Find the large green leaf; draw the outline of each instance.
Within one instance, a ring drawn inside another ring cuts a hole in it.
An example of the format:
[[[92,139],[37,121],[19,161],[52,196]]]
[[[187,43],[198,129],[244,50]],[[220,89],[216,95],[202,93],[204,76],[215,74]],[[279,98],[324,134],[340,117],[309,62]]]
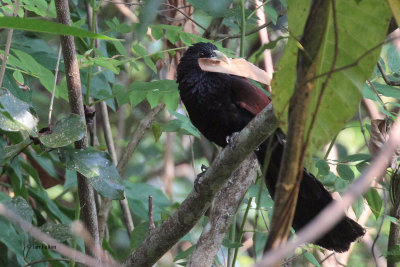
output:
[[[31,112],[31,106],[25,102],[17,98],[5,90],[2,93],[0,89],[0,129],[7,131],[19,131],[23,130],[27,131],[31,134],[35,134],[37,132],[36,127],[38,120]]]
[[[370,188],[365,195],[366,201],[367,199],[368,204],[376,219],[378,219],[381,214],[381,211],[383,206],[382,199],[379,194],[375,188]]]
[[[345,0],[338,0],[336,4],[338,28],[338,40],[339,50],[336,63],[336,68],[344,67],[355,62],[362,55],[368,51],[367,55],[360,60],[356,66],[334,73],[325,91],[312,133],[308,154],[312,155],[323,146],[340,130],[344,127],[346,122],[356,113],[361,96],[361,90],[366,79],[370,76],[377,61],[380,48],[370,50],[384,41],[391,15],[390,10],[385,2],[378,0],[351,1]],[[290,38],[283,56],[278,65],[276,74],[272,83],[274,107],[276,114],[281,121],[281,127],[287,128],[288,117],[287,115],[290,98],[294,90],[296,78],[297,50],[297,42],[294,38]],[[321,74],[327,72],[331,67],[334,51],[334,28],[332,15],[330,11],[328,26],[319,55],[318,69],[317,73]],[[298,37],[302,34],[309,2],[297,1],[288,1],[288,22],[291,33]],[[316,90],[314,90],[309,114],[309,125],[316,106],[319,93],[326,75],[315,81]]]
[[[25,221],[30,222],[33,220],[33,211],[31,207],[24,198],[20,197],[21,196],[17,196],[12,199],[6,201],[2,201],[2,204],[6,206],[5,207],[13,212],[25,220]]]
[[[83,117],[76,114],[70,114],[69,116],[57,122],[54,128],[50,129],[50,133],[42,135],[41,134],[39,138],[42,144],[48,147],[52,148],[56,148],[66,146],[72,143],[81,139],[85,136],[86,132],[86,125],[85,120]]]
[[[132,108],[146,98],[150,104],[151,108],[153,108],[159,104],[162,98],[168,109],[175,110],[177,107],[179,99],[178,86],[176,82],[172,80],[158,80],[160,81],[144,82],[135,82],[130,85],[129,97]]]
[[[148,197],[152,195],[153,203],[153,212],[154,220],[157,221],[161,220],[161,212],[167,212],[166,208],[172,205],[161,190],[150,185],[143,183],[134,183],[136,184],[126,182],[126,195],[129,201],[135,205],[130,205],[130,207],[134,213],[143,219],[148,221]]]
[[[0,147],[0,166],[4,164],[4,162],[11,159],[11,160],[25,149],[32,141],[28,138],[23,141],[17,144],[5,147],[4,148]]]
[[[124,186],[120,176],[108,153],[102,152],[90,147],[80,150],[69,147],[65,147],[59,149],[61,159],[68,169],[74,170],[85,176],[91,184],[102,196],[114,199],[123,199]]]
[[[62,24],[44,20],[36,19],[25,18],[11,17],[0,17],[0,28],[11,28],[21,30],[29,31],[46,33],[60,35],[70,35],[78,37],[89,38],[94,38],[108,40],[118,40],[101,34],[94,33],[74,26],[69,26]]]

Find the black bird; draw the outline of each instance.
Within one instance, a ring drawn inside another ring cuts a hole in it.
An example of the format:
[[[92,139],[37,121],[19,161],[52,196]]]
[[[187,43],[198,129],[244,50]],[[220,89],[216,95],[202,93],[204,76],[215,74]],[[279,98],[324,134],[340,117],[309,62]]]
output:
[[[227,146],[226,138],[243,129],[255,115],[271,102],[267,95],[251,83],[248,79],[233,75],[202,71],[198,64],[198,59],[217,57],[221,52],[212,43],[197,43],[188,48],[182,57],[177,69],[177,79],[181,98],[192,122],[206,138],[222,147]],[[303,178],[301,184],[293,224],[294,230],[299,230],[312,219],[326,206],[333,200],[330,194],[312,174],[304,170]],[[357,223],[348,217],[345,217],[329,232],[314,243],[327,249],[339,252],[347,251],[351,243],[364,234],[365,230]],[[272,145],[271,159],[266,173],[265,182],[273,199],[278,175],[284,146],[284,142],[281,137],[283,133],[278,129],[271,137]],[[263,165],[267,147],[268,139],[255,152],[260,164]]]

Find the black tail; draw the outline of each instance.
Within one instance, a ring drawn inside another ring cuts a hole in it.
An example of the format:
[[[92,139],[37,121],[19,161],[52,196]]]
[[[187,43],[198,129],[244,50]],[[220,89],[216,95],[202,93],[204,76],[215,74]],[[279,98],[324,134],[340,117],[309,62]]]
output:
[[[296,231],[300,229],[310,221],[333,200],[331,195],[315,177],[304,169],[303,178],[301,182],[297,204],[294,218],[292,226]],[[347,216],[342,220],[331,230],[314,243],[327,249],[339,252],[343,252],[348,250],[352,242],[365,234],[365,229]],[[279,129],[272,137],[271,147],[272,151],[269,165],[266,174],[266,184],[272,198],[274,198],[275,190],[275,186],[278,178],[280,165],[284,147],[281,138],[282,134]],[[261,145],[256,153],[260,164],[263,165],[266,151],[269,141],[267,140]]]

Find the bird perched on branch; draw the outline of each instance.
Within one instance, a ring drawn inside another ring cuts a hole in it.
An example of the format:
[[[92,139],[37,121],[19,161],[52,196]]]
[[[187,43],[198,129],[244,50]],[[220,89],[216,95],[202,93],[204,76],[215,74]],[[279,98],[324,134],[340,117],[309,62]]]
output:
[[[177,79],[181,98],[192,122],[206,138],[222,147],[227,145],[226,138],[240,131],[271,101],[266,94],[247,79],[242,77],[222,73],[206,72],[201,69],[198,63],[199,58],[226,57],[212,43],[197,43],[190,47],[181,58],[177,71]],[[310,173],[304,170],[299,192],[296,209],[292,226],[296,231],[302,228],[333,200],[330,194],[318,180]],[[346,217],[315,243],[327,249],[342,252],[348,250],[351,243],[364,234],[365,230],[357,223],[348,217]],[[284,146],[283,133],[278,129],[270,138],[260,145],[256,153],[259,163],[263,165],[269,141],[271,141],[271,155],[265,179],[268,190],[273,198],[278,177]]]

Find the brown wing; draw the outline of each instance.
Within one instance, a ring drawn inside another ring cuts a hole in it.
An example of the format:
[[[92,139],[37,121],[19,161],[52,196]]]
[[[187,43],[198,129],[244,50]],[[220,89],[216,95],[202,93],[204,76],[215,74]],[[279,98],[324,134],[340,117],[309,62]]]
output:
[[[265,107],[271,102],[270,98],[260,89],[256,86],[251,83],[248,79],[242,77],[236,76],[232,76],[232,95],[236,103],[241,107],[253,114],[256,115]]]

